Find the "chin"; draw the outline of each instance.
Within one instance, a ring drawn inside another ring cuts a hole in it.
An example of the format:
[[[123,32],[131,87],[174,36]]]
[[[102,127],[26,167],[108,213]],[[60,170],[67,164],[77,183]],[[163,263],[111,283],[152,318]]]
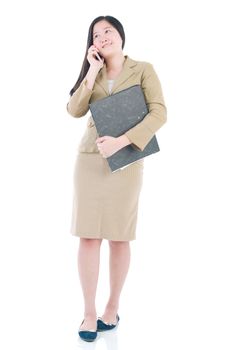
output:
[[[111,51],[109,52],[105,52],[102,56],[105,58],[103,59],[109,58],[115,55],[115,52]]]

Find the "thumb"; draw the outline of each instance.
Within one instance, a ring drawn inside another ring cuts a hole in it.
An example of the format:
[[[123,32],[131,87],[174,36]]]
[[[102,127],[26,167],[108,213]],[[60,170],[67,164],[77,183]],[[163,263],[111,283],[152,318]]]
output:
[[[96,139],[96,144],[98,142],[102,142],[106,140],[108,138],[105,136],[101,136],[103,137],[100,137]]]

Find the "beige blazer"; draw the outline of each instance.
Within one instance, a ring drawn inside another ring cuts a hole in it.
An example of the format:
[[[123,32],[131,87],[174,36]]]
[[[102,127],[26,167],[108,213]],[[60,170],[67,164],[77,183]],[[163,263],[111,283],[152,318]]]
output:
[[[112,94],[116,93],[122,90],[137,84],[141,84],[145,97],[149,112],[140,123],[128,130],[125,134],[131,142],[133,147],[138,150],[143,151],[146,145],[157,131],[167,120],[167,113],[160,82],[152,64],[146,62],[136,61],[130,58],[126,54],[122,71],[115,81],[111,93]],[[70,98],[69,102],[67,104],[67,110],[70,115],[76,118],[82,117],[86,115],[89,109],[89,103],[101,99],[110,95],[108,88],[106,65],[105,63],[96,78],[93,90],[87,89],[85,77],[78,88]],[[99,152],[95,140],[99,137],[92,116],[90,114],[85,132],[79,145],[78,152]]]

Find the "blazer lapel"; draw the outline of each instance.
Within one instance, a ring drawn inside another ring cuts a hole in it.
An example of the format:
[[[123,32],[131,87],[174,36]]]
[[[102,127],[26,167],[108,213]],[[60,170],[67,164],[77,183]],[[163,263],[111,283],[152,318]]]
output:
[[[121,85],[129,79],[134,73],[134,69],[132,69],[136,64],[137,66],[137,62],[131,59],[126,55],[125,62],[124,60],[123,68],[119,75],[114,81],[113,87],[111,93],[112,94],[120,90],[121,90]],[[106,64],[105,63],[103,67],[100,71],[96,80],[96,83],[101,86],[107,96],[109,93],[107,78]]]
[[[128,57],[129,56],[125,56],[126,58],[123,65],[123,68],[119,75],[114,81],[113,87],[111,93],[112,94],[121,90],[121,85],[127,81],[135,72],[133,68],[137,63],[138,62],[136,62]]]

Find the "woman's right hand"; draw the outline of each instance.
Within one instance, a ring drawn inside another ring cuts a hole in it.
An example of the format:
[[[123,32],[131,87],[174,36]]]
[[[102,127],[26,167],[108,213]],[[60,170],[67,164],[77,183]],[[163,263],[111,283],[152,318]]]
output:
[[[88,52],[87,59],[90,64],[90,66],[96,68],[100,70],[103,66],[104,62],[104,58],[98,59],[97,54],[99,55],[99,50],[95,47],[97,46],[93,45],[88,49]],[[95,58],[96,56],[97,58]]]

